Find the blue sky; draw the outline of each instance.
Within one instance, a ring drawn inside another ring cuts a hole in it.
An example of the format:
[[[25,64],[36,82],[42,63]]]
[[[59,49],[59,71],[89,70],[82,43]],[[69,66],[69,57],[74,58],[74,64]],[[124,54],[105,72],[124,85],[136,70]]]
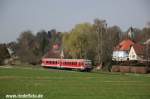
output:
[[[121,27],[121,29],[125,31],[131,26],[139,28],[143,28],[148,21],[150,21],[150,0],[0,0],[0,43],[12,41],[16,40],[19,36],[22,31],[29,30],[33,31],[35,33],[38,31],[43,30],[43,29],[47,31],[54,28],[59,31],[63,31],[62,32],[71,30],[76,24],[84,22],[88,22],[92,23],[95,18],[104,19],[107,21],[109,27],[110,26],[117,25]]]

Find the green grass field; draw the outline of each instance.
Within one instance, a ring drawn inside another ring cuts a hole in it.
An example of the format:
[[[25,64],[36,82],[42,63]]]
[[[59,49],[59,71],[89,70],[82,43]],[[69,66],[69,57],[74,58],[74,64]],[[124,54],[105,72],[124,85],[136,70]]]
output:
[[[148,74],[143,75],[137,74],[130,74],[108,73],[94,73],[80,72],[72,71],[60,70],[52,69],[34,68],[16,67],[14,68],[0,68],[0,99],[5,99],[5,95],[8,94],[43,94],[43,99],[150,99],[150,75]]]

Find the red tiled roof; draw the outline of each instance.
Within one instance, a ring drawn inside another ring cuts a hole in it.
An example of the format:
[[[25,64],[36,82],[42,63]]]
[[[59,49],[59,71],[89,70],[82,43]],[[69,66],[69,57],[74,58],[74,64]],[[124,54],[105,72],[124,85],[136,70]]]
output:
[[[135,43],[129,39],[127,39],[122,41],[113,49],[116,50],[125,51],[129,51],[131,46]]]
[[[144,53],[144,48],[146,47],[140,44],[134,44],[133,47],[135,51],[136,54],[139,55],[143,55]]]
[[[60,53],[61,53],[60,49],[60,45],[58,44],[54,44],[52,49],[51,49],[43,56],[46,58],[60,58]]]
[[[47,58],[60,58],[60,50],[55,51],[55,50],[52,49],[48,51],[49,52],[45,54],[44,57]]]

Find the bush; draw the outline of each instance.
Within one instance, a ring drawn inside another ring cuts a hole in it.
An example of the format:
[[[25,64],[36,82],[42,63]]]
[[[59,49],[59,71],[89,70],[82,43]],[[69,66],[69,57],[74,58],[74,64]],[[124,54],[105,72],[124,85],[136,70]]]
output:
[[[5,59],[10,58],[10,56],[8,52],[7,48],[5,44],[0,44],[0,64],[2,65],[3,64]]]

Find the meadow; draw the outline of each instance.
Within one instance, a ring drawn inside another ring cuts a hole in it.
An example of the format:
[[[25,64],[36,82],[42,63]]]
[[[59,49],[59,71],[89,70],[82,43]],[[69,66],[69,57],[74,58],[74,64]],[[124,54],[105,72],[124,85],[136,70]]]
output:
[[[35,68],[29,67],[10,67],[8,68],[0,68],[0,99],[6,99],[5,95],[10,94],[41,94],[43,95],[43,99],[150,99],[150,74],[127,74],[118,73],[96,72],[81,72],[64,70],[52,69],[46,69],[38,67],[39,68],[33,67]]]

